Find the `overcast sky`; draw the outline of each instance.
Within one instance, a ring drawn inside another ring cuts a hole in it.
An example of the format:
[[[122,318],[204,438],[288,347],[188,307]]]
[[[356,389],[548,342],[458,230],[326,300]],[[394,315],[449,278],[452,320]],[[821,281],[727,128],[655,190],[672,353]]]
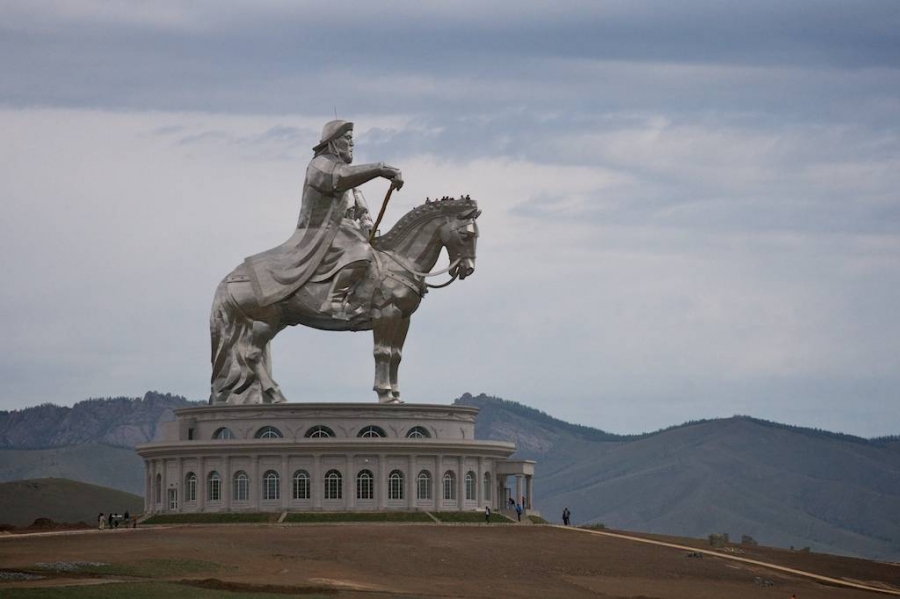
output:
[[[295,225],[304,173],[323,123],[336,115],[356,122],[356,162],[385,161],[402,168],[407,184],[392,200],[383,230],[427,196],[470,194],[483,210],[476,271],[471,278],[429,294],[413,318],[400,377],[407,402],[447,403],[464,392],[487,393],[526,404],[560,418],[620,433],[648,431],[694,419],[742,415],[869,436],[900,433],[900,25],[900,1],[839,0],[502,2],[375,2],[10,0],[0,2],[0,249],[4,264],[0,298],[0,410],[160,390],[203,400],[209,395],[209,308],[216,284],[246,256],[282,243]],[[370,333],[328,333],[294,327],[273,341],[275,378],[291,401],[375,401]],[[379,206],[387,188],[383,179],[362,187],[371,205]]]

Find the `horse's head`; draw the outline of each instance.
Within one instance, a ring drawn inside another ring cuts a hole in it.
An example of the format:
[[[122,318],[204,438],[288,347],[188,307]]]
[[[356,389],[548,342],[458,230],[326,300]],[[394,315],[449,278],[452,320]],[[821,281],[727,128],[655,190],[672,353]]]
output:
[[[481,212],[476,205],[448,219],[441,231],[441,239],[447,249],[451,263],[455,264],[448,273],[452,276],[464,279],[473,273],[475,268],[476,246],[479,233],[476,221]]]

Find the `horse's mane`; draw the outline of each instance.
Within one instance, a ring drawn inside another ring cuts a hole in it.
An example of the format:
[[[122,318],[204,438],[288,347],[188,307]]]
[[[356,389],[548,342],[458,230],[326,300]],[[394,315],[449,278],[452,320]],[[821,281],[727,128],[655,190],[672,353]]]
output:
[[[422,222],[446,214],[459,214],[469,210],[477,209],[477,203],[468,196],[464,196],[457,199],[446,197],[432,201],[428,200],[423,204],[414,208],[399,219],[395,225],[384,235],[376,237],[373,241],[373,246],[383,250],[393,249],[412,231]]]

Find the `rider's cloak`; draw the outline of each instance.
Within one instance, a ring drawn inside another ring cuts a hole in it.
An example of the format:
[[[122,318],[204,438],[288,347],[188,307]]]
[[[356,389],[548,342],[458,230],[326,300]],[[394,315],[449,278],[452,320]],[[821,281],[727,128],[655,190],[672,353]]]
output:
[[[274,248],[246,258],[244,263],[259,305],[264,306],[282,300],[296,291],[308,281],[320,281],[328,279],[345,265],[370,258],[371,248],[355,221],[346,217],[348,210],[355,205],[351,190],[342,191],[341,181],[346,175],[346,167],[339,157],[324,153],[313,158],[307,169],[303,189],[301,207],[296,230],[286,242]]]

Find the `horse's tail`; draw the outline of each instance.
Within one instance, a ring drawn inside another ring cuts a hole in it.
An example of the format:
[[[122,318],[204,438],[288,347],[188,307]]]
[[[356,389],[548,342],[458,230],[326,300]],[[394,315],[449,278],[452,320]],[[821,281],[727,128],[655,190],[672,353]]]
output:
[[[212,304],[210,318],[211,358],[212,369],[211,380],[210,404],[228,403],[233,391],[240,386],[239,374],[243,369],[239,368],[241,361],[236,349],[247,342],[252,334],[252,324],[236,310],[224,280],[217,287]]]
[[[277,321],[278,310],[273,307],[266,308],[272,321],[255,319],[247,314],[232,292],[227,279],[219,283],[214,296],[210,318],[211,360],[212,364],[210,404],[239,404],[278,403],[286,401],[279,388],[272,378],[269,341],[276,331],[273,322]]]

